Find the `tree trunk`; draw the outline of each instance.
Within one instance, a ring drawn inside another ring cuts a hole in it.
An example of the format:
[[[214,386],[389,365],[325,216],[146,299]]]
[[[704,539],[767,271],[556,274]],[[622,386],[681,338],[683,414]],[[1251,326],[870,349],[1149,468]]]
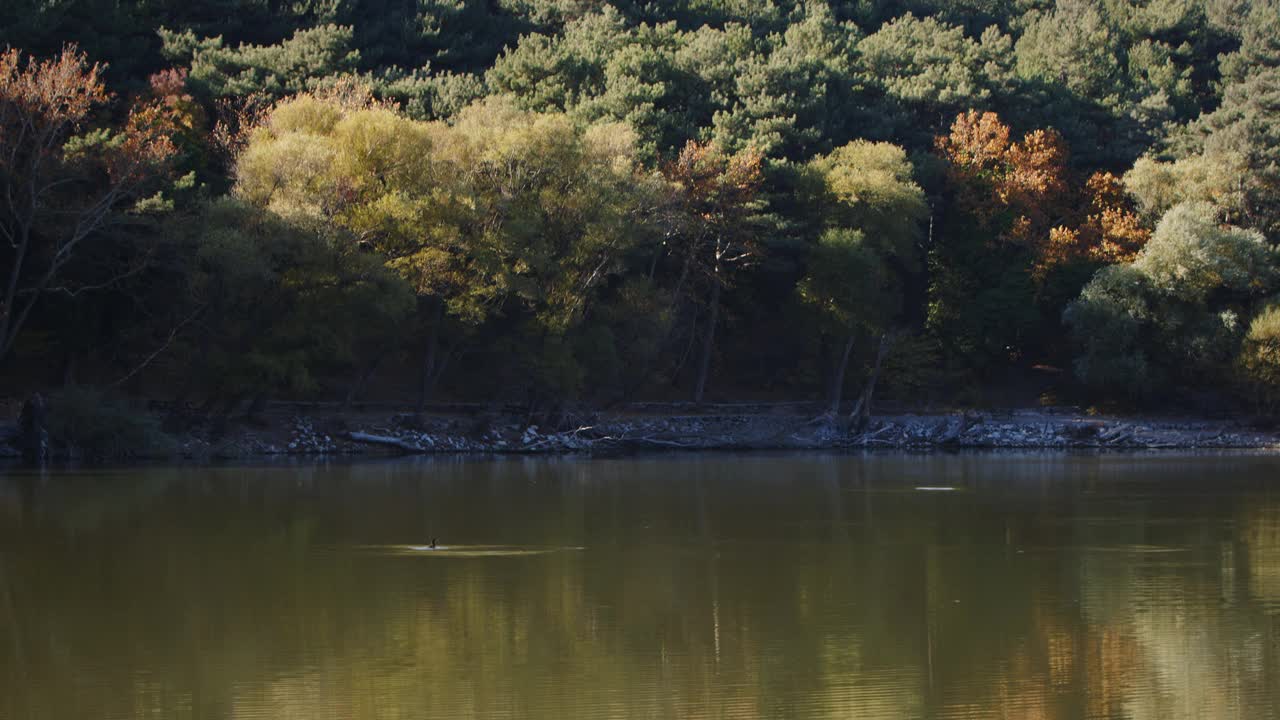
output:
[[[882,368],[883,361],[892,347],[895,336],[894,332],[887,332],[882,335],[874,364],[866,386],[862,395],[859,399],[850,415],[856,427],[863,427],[871,415],[871,407],[878,378]]]
[[[704,340],[703,349],[694,395],[694,403],[702,403],[709,371],[714,344],[714,338],[717,326],[720,306],[721,283],[717,272],[713,285],[708,326]]]
[[[855,343],[855,335],[851,334],[847,341],[841,358],[838,362],[831,385],[830,412],[832,416],[838,415],[843,394],[846,372],[851,353]]]
[[[436,308],[435,318],[431,325],[426,346],[420,380],[420,389],[416,412],[422,413],[434,390],[435,381],[438,376],[436,371],[440,331],[444,316],[444,301],[438,301]]]
[[[30,236],[25,227],[19,231],[20,238],[15,251],[14,263],[10,271],[3,303],[0,307],[0,360],[6,355],[12,345],[17,333],[16,305],[19,285],[21,278],[21,270],[30,241]]]
[[[427,346],[424,352],[424,360],[421,368],[419,396],[416,407],[417,412],[423,412],[433,393],[435,372],[437,346],[436,337],[436,332],[433,328],[430,334]]]
[[[663,254],[665,248],[665,244],[658,246],[653,255],[648,272],[647,277],[648,281],[652,283],[656,274],[657,266]]]
[[[672,293],[671,306],[672,311],[679,304],[679,300],[684,287],[691,270],[694,254],[692,249],[685,254],[685,258],[682,265],[681,273],[675,286]]]
[[[352,382],[344,399],[343,406],[344,411],[349,410],[352,404],[363,392],[366,386],[387,353],[383,352],[378,352],[357,375]]]
[[[46,425],[46,407],[43,397],[37,393],[28,398],[24,403],[21,410],[19,421],[19,444],[24,460],[29,463],[42,465],[48,456],[49,444],[49,437]]]
[[[76,350],[70,350],[66,352],[63,367],[63,388],[78,386],[78,377],[79,355]]]

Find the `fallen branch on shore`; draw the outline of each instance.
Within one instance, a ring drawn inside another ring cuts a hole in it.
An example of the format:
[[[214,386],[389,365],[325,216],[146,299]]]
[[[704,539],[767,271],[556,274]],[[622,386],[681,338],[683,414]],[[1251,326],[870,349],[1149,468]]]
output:
[[[351,432],[349,435],[350,439],[355,442],[392,447],[411,453],[420,453],[425,452],[423,448],[417,445],[396,437],[375,435],[361,432]]]
[[[627,439],[626,442],[636,445],[649,445],[663,447],[669,447],[687,449],[694,449],[707,447],[715,442],[725,443],[723,439],[711,443],[703,442],[697,442],[691,443],[672,440],[666,440],[654,437],[636,437]]]

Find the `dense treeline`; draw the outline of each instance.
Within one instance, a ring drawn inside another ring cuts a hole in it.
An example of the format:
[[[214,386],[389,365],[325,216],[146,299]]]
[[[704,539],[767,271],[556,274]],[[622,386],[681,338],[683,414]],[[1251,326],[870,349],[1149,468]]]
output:
[[[0,362],[11,393],[27,382],[91,382],[226,408],[276,397],[361,397],[379,377],[423,403],[438,395],[523,402],[540,408],[648,397],[757,395],[849,399],[865,415],[876,387],[905,402],[981,402],[1031,368],[1062,368],[1081,398],[1135,402],[1248,399],[1269,410],[1280,394],[1280,6],[1273,0],[858,0],[843,2],[504,0],[148,0],[17,0],[0,8],[0,154],[0,283]]]

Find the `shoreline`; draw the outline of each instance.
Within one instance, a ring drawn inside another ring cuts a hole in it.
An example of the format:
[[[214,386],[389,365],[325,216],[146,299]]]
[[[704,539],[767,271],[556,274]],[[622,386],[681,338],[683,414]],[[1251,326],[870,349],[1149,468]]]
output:
[[[298,413],[255,422],[239,422],[218,433],[206,421],[173,436],[175,448],[163,453],[139,453],[121,449],[117,458],[194,461],[238,460],[303,456],[370,457],[421,455],[493,455],[620,454],[649,451],[889,450],[906,451],[961,450],[1280,450],[1280,432],[1259,430],[1229,419],[1092,416],[1081,413],[1028,409],[1003,412],[965,412],[873,416],[861,431],[848,428],[843,419],[799,413],[643,414],[590,414],[565,429],[547,429],[514,415],[478,416],[454,413],[419,416],[409,413]],[[55,448],[50,459],[96,461],[67,448]],[[18,458],[16,448],[0,443],[0,458]]]

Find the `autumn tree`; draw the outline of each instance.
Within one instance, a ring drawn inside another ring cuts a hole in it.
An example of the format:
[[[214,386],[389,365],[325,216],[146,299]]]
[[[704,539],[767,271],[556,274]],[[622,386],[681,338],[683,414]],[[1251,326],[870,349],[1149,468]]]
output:
[[[1055,130],[1034,130],[1018,141],[1012,141],[1009,129],[995,113],[970,111],[958,115],[948,134],[937,139],[936,148],[947,164],[948,175],[963,210],[975,218],[982,229],[991,232],[995,240],[1035,250],[1044,243],[1055,220],[1065,214],[1063,206],[1067,189],[1066,170],[1067,150],[1061,137]]]
[[[1008,126],[996,114],[971,111],[958,115],[949,133],[936,139],[936,150],[945,163],[947,185],[952,201],[947,237],[935,251],[935,319],[952,323],[952,333],[958,331],[987,344],[992,355],[1021,353],[1029,349],[1042,350],[1037,335],[1050,345],[1055,344],[1052,326],[1063,309],[1097,268],[1107,264],[1132,260],[1147,240],[1148,232],[1119,178],[1107,173],[1094,173],[1081,183],[1068,164],[1068,150],[1061,136],[1052,129],[1035,129],[1015,141]]]
[[[0,53],[0,204],[0,254],[8,271],[0,298],[0,358],[10,351],[40,297],[52,292],[76,293],[87,288],[60,285],[63,271],[96,236],[148,190],[150,182],[161,173],[175,154],[173,117],[160,102],[135,103],[119,127],[92,127],[93,112],[110,99],[102,80],[102,66],[91,63],[72,46],[49,60],[30,59],[13,49]]]
[[[1043,319],[1035,303],[1036,287],[1031,268],[1061,210],[1065,148],[1058,135],[1050,131],[1037,131],[1020,140],[1013,140],[1009,127],[994,113],[970,111],[957,116],[948,134],[937,138],[934,146],[943,166],[945,203],[940,229],[930,250],[928,329],[958,373],[1009,363],[1034,346]]]
[[[1043,278],[1058,268],[1074,263],[1101,265],[1133,261],[1149,239],[1150,231],[1135,209],[1134,202],[1120,178],[1108,172],[1095,172],[1086,181],[1071,215],[1050,231],[1047,240],[1038,253],[1033,271],[1036,277]]]
[[[675,293],[679,298],[687,282],[694,278],[704,280],[708,288],[705,328],[701,338],[701,350],[694,390],[694,402],[702,402],[705,392],[720,315],[722,293],[731,282],[734,271],[757,258],[760,251],[754,226],[761,206],[759,194],[763,178],[762,156],[752,148],[732,155],[717,144],[691,142],[664,169],[664,176],[677,187],[678,220],[675,230],[681,267]]]

